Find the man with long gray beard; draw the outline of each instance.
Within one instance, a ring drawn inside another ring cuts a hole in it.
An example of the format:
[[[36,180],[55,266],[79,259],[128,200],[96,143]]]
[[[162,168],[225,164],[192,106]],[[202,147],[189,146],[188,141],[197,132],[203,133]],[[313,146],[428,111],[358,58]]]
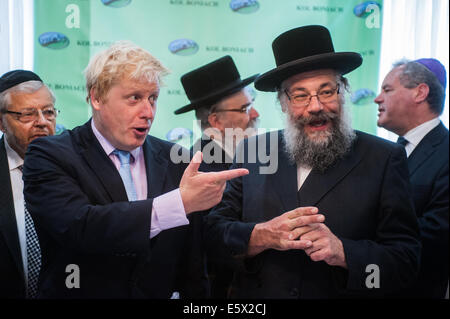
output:
[[[264,91],[277,91],[282,111],[286,114],[286,127],[284,131],[272,132],[246,140],[239,148],[232,167],[248,168],[250,174],[229,182],[222,200],[207,217],[206,236],[210,251],[235,261],[237,265],[231,293],[232,298],[339,298],[388,296],[409,286],[417,275],[419,265],[420,245],[418,238],[418,227],[409,190],[408,174],[405,152],[398,145],[352,129],[344,105],[344,94],[349,85],[343,76],[361,65],[362,59],[359,54],[351,52],[335,52],[329,31],[321,26],[305,26],[285,32],[275,39],[272,45],[277,67],[258,77],[255,82],[256,89]],[[269,165],[277,161],[278,168],[274,174],[261,174],[261,167]],[[262,149],[270,154],[270,163],[264,162],[253,153],[260,154]]]

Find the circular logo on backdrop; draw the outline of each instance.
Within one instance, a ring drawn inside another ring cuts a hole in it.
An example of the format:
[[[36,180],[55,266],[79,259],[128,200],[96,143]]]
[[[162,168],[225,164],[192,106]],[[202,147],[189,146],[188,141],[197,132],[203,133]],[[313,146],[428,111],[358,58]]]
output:
[[[199,48],[198,44],[194,41],[189,39],[178,39],[171,42],[168,47],[169,51],[174,54],[184,56],[192,55],[196,53],[199,49]]]
[[[379,7],[381,10],[381,6],[378,2],[374,1],[367,1],[365,2],[364,2],[355,6],[353,10],[354,14],[358,17],[364,18],[368,16],[371,12],[370,7],[368,11],[365,10],[370,6],[374,6],[375,5]]]
[[[367,104],[373,102],[374,96],[375,98],[375,93],[371,90],[367,88],[362,88],[357,90],[351,95],[351,99],[352,103],[358,105],[362,105]]]
[[[124,7],[130,4],[131,2],[131,0],[101,0],[101,1],[105,6],[117,8]]]
[[[189,129],[180,127],[170,129],[166,135],[166,139],[171,142],[175,142],[179,141],[183,139],[189,139],[193,136],[193,132]]]
[[[236,12],[244,14],[248,14],[253,13],[259,9],[259,4],[257,0],[231,0],[230,3],[230,8],[235,12]]]
[[[39,36],[38,40],[41,45],[41,46],[46,47],[52,49],[62,49],[67,47],[70,43],[70,42],[67,36],[59,32],[45,32]]]

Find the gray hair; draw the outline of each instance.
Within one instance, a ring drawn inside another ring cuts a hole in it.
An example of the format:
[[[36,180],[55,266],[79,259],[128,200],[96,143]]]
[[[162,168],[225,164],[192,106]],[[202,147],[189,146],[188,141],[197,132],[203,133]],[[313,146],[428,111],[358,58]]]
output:
[[[196,119],[200,121],[201,130],[203,131],[212,126],[209,124],[208,118],[210,114],[210,109],[211,111],[212,107],[206,107],[208,106],[204,107],[201,107],[197,109],[195,109],[195,113]]]
[[[40,81],[31,80],[33,81],[28,81],[21,83],[6,90],[0,93],[0,112],[2,112],[8,108],[11,104],[11,93],[21,93],[30,94],[35,92],[44,87],[47,89],[50,94],[53,104],[55,103],[56,99],[54,94],[47,85]]]
[[[437,115],[441,115],[444,109],[445,95],[445,90],[440,83],[436,76],[427,68],[421,64],[416,62],[404,59],[393,64],[393,68],[401,67],[400,82],[405,88],[414,88],[423,83],[429,87],[429,93],[426,99],[430,106],[430,110]]]

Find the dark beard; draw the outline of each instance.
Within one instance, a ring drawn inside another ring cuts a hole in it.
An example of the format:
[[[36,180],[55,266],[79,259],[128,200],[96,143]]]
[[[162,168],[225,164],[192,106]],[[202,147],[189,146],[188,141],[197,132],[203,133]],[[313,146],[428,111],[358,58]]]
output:
[[[349,124],[347,119],[334,113],[327,113],[321,112],[306,118],[295,119],[289,114],[287,114],[286,125],[284,132],[285,149],[291,162],[313,168],[322,173],[336,162],[347,154],[355,138],[355,134]],[[331,121],[331,130],[323,132],[317,132],[317,137],[309,137],[305,132],[305,124],[318,120],[327,120]]]

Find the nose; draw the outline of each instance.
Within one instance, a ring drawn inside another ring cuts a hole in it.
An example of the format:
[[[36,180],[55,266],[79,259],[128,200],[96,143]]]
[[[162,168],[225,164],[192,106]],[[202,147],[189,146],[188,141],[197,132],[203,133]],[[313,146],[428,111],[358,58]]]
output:
[[[250,119],[254,119],[259,117],[259,114],[257,110],[252,106],[250,110],[249,115]]]
[[[383,99],[382,98],[382,93],[380,93],[374,100],[375,103],[378,104],[382,103]]]
[[[307,107],[308,114],[309,113],[317,113],[323,110],[323,106],[320,102],[317,96],[318,95],[312,95],[310,101]]]
[[[44,116],[42,110],[39,110],[38,108],[37,117],[34,122],[34,125],[39,126],[45,126],[48,122],[48,121]]]
[[[153,120],[154,116],[155,116],[156,106],[156,102],[153,103],[148,100],[144,100],[143,111],[142,109],[141,117],[148,119]]]

